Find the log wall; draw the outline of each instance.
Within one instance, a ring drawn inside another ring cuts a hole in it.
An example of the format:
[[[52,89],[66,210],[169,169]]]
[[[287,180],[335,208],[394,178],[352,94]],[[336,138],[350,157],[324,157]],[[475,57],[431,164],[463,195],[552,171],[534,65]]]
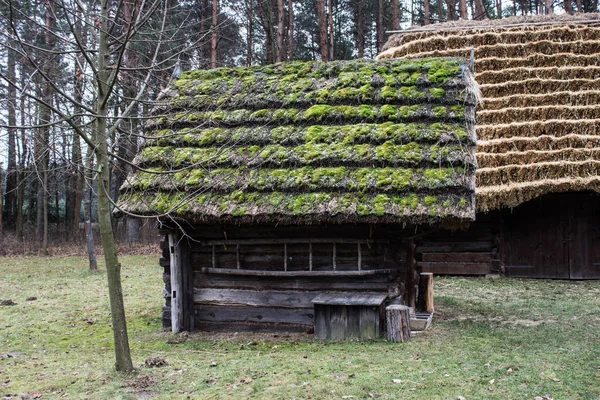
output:
[[[404,294],[405,254],[400,245],[400,232],[392,227],[377,227],[366,225],[348,225],[350,226],[262,227],[206,226],[201,229],[189,229],[189,257],[193,280],[193,317],[195,329],[203,330],[310,331],[314,325],[314,313],[311,301],[320,294],[329,293],[352,297],[359,293],[385,293],[392,300]],[[169,326],[170,300],[167,296],[163,314],[163,325]],[[167,261],[162,257],[161,266]]]
[[[431,272],[437,275],[483,275],[501,273],[502,269],[499,251],[500,247],[500,227],[497,222],[498,218],[496,213],[484,214],[477,214],[476,222],[472,223],[467,229],[453,231],[442,229],[424,237],[417,247],[417,266],[420,272]]]

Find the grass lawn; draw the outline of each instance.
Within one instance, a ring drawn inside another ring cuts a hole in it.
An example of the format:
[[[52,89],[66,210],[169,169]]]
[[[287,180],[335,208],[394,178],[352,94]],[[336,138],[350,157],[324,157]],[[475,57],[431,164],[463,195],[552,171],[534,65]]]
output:
[[[234,334],[216,337],[205,334],[177,336],[161,331],[162,280],[156,257],[131,256],[122,258],[125,301],[128,315],[130,340],[136,373],[129,375],[115,374],[105,274],[89,274],[86,259],[78,257],[0,259],[0,300],[13,300],[17,305],[0,307],[0,398],[171,399],[175,398],[226,399],[230,398],[281,399],[488,399],[600,399],[600,282],[539,281],[531,280],[439,278],[435,279],[436,313],[432,329],[406,344],[393,344],[382,340],[371,342],[315,342],[310,336],[262,335]],[[150,357],[163,357],[170,364],[162,368],[146,368],[143,361]]]

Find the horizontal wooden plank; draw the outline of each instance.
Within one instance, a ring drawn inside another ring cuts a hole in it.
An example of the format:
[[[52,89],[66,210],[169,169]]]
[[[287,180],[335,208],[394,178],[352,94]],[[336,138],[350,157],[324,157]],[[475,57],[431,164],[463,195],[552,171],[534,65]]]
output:
[[[314,313],[312,309],[308,309],[264,307],[238,307],[226,306],[200,305],[196,304],[194,307],[195,315],[195,321],[228,322],[250,322],[273,323],[281,323],[307,325],[313,324],[314,318]]]
[[[492,254],[488,252],[460,252],[456,253],[422,253],[422,260],[426,262],[490,262],[492,259]]]
[[[320,294],[320,292],[308,291],[283,291],[269,290],[263,291],[238,289],[194,288],[194,302],[209,305],[240,305],[262,307],[269,306],[267,307],[300,308],[313,308],[312,300]],[[347,291],[341,293],[347,295]]]
[[[418,266],[422,268],[422,272],[431,272],[437,275],[485,275],[491,273],[491,268],[490,263],[442,262],[419,262]]]
[[[312,304],[329,305],[359,306],[379,306],[384,302],[387,297],[387,294],[375,293],[366,293],[354,293],[350,294],[336,293],[324,293],[319,295],[312,300]]]
[[[426,242],[422,245],[417,247],[416,251],[419,253],[431,253],[435,252],[439,253],[458,252],[480,252],[491,251],[493,247],[491,241],[470,241],[468,242],[450,242],[446,243],[440,242]]]
[[[271,238],[267,239],[248,239],[226,240],[211,240],[201,241],[200,245],[204,246],[223,245],[227,246],[232,245],[241,245],[282,244],[307,244],[311,243],[316,244],[327,243],[354,244],[371,244],[375,241],[366,239],[338,238],[286,238],[288,239],[280,238]],[[388,242],[390,241],[384,241],[378,240],[378,243]]]
[[[266,323],[242,322],[222,322],[200,321],[196,321],[195,330],[213,332],[244,332],[267,333],[305,333],[312,332],[313,328],[313,324],[304,325],[298,324]],[[308,338],[313,337],[310,334]]]
[[[389,287],[397,286],[396,278],[391,275],[379,275],[347,277],[342,278],[334,277],[313,276],[305,277],[293,277],[289,276],[281,277],[271,277],[240,275],[233,277],[229,275],[207,274],[199,272],[194,272],[194,288],[223,288],[242,289],[265,290],[301,290],[326,291],[331,290],[354,291],[380,291],[387,292]]]
[[[365,276],[374,275],[385,275],[389,274],[394,270],[390,269],[364,270],[358,271],[278,271],[256,270],[233,269],[219,268],[204,268],[200,271],[207,274],[234,275],[261,276],[272,277],[309,277],[313,276],[326,277]]]

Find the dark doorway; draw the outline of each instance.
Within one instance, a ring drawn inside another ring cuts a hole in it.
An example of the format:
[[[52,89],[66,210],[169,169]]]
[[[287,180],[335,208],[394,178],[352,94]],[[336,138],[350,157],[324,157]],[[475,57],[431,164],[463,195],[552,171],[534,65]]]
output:
[[[600,198],[598,194],[585,192],[546,195],[523,204],[511,210],[502,213],[504,246],[502,256],[508,276],[567,279],[600,279]]]

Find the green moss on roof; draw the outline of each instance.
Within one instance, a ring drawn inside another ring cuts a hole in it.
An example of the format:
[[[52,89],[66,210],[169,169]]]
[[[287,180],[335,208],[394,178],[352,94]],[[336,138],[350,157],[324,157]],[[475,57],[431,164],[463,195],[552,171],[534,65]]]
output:
[[[146,127],[147,140],[134,162],[149,172],[133,171],[122,188],[121,207],[128,211],[149,214],[171,212],[172,216],[199,222],[216,223],[225,221],[307,223],[320,222],[434,222],[449,218],[462,220],[474,218],[474,157],[475,135],[473,129],[474,101],[468,93],[461,60],[453,59],[416,60],[297,62],[278,64],[266,67],[232,68],[186,72],[163,93]]]

